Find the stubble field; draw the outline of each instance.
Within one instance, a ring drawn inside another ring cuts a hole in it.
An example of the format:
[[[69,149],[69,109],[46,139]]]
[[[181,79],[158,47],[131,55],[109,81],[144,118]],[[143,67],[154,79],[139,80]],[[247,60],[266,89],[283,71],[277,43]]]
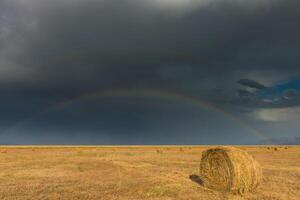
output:
[[[251,200],[295,200],[300,199],[300,146],[285,146],[269,147],[265,146],[247,147],[238,147],[250,153],[261,165],[263,169],[263,181],[256,192],[243,197],[227,196],[221,193],[207,189],[201,185],[201,181],[198,177],[201,152],[210,147],[200,146],[80,146],[71,146],[67,147],[57,146],[28,146],[24,147],[16,146],[1,146],[0,151],[0,200],[53,199],[114,200],[118,199],[127,200],[169,200],[173,199],[180,200],[223,200],[227,198]]]

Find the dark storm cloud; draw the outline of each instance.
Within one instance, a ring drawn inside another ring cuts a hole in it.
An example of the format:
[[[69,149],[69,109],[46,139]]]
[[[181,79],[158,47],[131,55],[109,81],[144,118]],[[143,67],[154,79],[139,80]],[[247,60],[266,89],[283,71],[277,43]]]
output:
[[[4,1],[4,7],[11,11],[3,18],[14,18],[6,25],[12,35],[6,42],[3,51],[13,48],[9,54],[11,65],[15,64],[18,72],[22,67],[25,73],[13,78],[19,79],[26,78],[30,81],[46,82],[46,84],[63,83],[77,84],[96,81],[100,85],[117,85],[121,83],[129,86],[141,82],[147,84],[162,78],[157,73],[158,68],[174,64],[193,64],[197,73],[221,72],[225,75],[232,74],[232,70],[257,70],[263,68],[281,71],[283,67],[295,70],[295,63],[298,59],[299,46],[297,38],[300,30],[298,20],[300,16],[298,10],[299,4],[296,0],[284,1],[272,1],[245,3],[238,1],[213,1],[201,4],[195,9],[181,13],[176,8],[167,10],[156,7],[146,1],[119,0],[105,1],[45,1],[27,0],[25,1]],[[7,70],[7,75],[17,73],[12,70]],[[4,68],[11,68],[8,63]]]
[[[239,104],[242,106],[246,106],[245,104],[246,102],[247,106],[253,109],[258,108],[281,108],[298,107],[300,104],[300,79],[288,80],[284,82],[279,83],[267,87],[253,80],[245,79],[241,79],[237,82],[246,88],[237,90],[238,96],[239,98],[235,99],[235,103]]]
[[[254,1],[238,0],[188,1],[184,3],[179,1],[123,0],[23,0],[1,0],[0,7],[0,91],[5,96],[0,103],[11,108],[11,121],[15,121],[21,116],[36,112],[52,103],[63,101],[91,91],[124,88],[149,88],[182,92],[203,98],[229,110],[231,106],[256,108],[258,104],[240,99],[236,92],[239,87],[235,81],[245,78],[256,80],[264,85],[282,79],[286,79],[300,72],[300,41],[298,37],[300,33],[300,2],[296,0],[270,0]],[[248,96],[247,90],[240,90],[240,94]]]
[[[255,81],[248,79],[240,79],[237,83],[241,84],[241,85],[256,89],[262,89],[266,88],[265,86]]]

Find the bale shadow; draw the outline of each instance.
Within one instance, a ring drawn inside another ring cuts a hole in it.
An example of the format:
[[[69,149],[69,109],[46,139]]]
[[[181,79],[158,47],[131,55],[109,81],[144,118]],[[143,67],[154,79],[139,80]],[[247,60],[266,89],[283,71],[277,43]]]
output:
[[[190,180],[198,184],[199,185],[204,186],[204,183],[200,176],[193,174],[189,176]]]

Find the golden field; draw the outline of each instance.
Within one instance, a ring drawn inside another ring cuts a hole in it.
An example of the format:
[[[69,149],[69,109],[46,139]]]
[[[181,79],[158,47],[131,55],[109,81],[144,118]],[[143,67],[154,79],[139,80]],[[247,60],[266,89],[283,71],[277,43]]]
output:
[[[180,200],[215,200],[234,199],[257,200],[295,200],[300,199],[300,146],[277,146],[270,147],[264,146],[238,147],[248,152],[260,163],[263,169],[263,181],[256,192],[243,197],[227,196],[218,192],[207,189],[202,186],[197,178],[201,157],[201,152],[210,147],[199,146],[72,146],[1,146],[0,151],[0,200],[52,199],[114,200],[118,199],[131,200],[169,200],[173,199]]]

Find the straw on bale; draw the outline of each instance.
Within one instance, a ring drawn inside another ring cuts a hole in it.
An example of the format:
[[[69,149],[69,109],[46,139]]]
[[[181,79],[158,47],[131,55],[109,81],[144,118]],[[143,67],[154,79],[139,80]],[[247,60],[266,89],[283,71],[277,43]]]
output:
[[[249,192],[251,192],[257,188],[262,178],[262,171],[260,166],[257,161],[254,160],[252,156],[245,152],[236,148],[230,147],[219,147],[217,148],[209,149],[202,153],[202,157],[200,167],[200,175],[202,179],[204,186],[213,189],[221,191],[228,192],[235,194],[243,194]]]

